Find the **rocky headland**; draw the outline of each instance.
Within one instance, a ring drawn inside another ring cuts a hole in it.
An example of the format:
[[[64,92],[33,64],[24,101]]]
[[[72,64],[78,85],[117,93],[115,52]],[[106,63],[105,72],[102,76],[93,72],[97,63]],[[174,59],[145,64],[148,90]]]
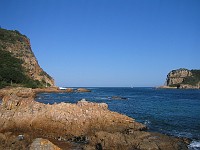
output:
[[[147,132],[145,125],[137,122],[133,119],[127,116],[109,110],[107,104],[103,103],[94,103],[83,100],[76,103],[77,104],[63,103],[50,105],[37,102],[34,100],[36,93],[32,88],[22,88],[10,88],[0,90],[0,95],[2,99],[2,102],[0,106],[0,149],[30,149],[33,147],[40,147],[46,143],[49,147],[55,147],[51,149],[83,149],[87,150],[104,149],[121,149],[125,150],[132,149],[139,149],[144,150],[151,149],[166,150],[187,149],[187,144],[184,140],[164,135],[163,134]]]
[[[166,81],[164,86],[158,87],[160,88],[164,88],[181,89],[200,89],[200,70],[190,70],[182,68],[181,69],[173,70],[168,73]]]
[[[48,74],[40,67],[36,58],[31,48],[30,40],[27,37],[16,30],[8,30],[0,28],[0,70],[1,68],[0,77],[0,88],[2,86],[12,85],[10,86],[17,84],[18,86],[20,85],[24,85],[32,87],[39,87],[37,86],[44,87],[55,86],[54,79]]]

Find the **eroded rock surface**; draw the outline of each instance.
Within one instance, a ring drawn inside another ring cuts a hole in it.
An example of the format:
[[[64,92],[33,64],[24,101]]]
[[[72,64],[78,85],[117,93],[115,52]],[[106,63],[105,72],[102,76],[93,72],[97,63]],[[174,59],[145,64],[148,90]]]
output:
[[[173,70],[168,73],[166,81],[166,86],[162,86],[159,88],[169,88],[173,87],[183,89],[200,89],[200,70],[190,70],[182,68],[181,69]]]
[[[181,84],[184,80],[187,76],[188,77],[192,76],[192,74],[190,70],[184,69],[177,69],[179,70],[174,70],[170,72],[169,73],[167,76],[167,84],[168,86],[173,85]]]
[[[147,149],[164,149],[179,149],[180,147],[183,149],[187,149],[186,144],[182,140],[158,134],[149,133],[144,131],[147,128],[142,124],[137,122],[133,119],[127,116],[114,112],[108,110],[108,105],[104,103],[94,103],[81,100],[77,104],[63,103],[55,104],[51,105],[47,105],[34,101],[35,92],[31,89],[25,88],[15,88],[17,89],[1,90],[0,94],[3,98],[0,108],[0,133],[10,132],[31,133],[39,137],[44,137],[54,139],[58,141],[75,142],[80,144],[83,149]]]

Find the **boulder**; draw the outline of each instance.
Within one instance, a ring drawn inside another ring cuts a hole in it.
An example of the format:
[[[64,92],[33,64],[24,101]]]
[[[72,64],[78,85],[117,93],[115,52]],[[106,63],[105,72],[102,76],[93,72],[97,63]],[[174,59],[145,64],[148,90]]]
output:
[[[77,92],[91,92],[91,90],[84,88],[79,88],[78,87]]]
[[[75,91],[71,88],[67,88],[66,91],[68,93],[74,92]]]
[[[46,139],[41,138],[38,138],[34,139],[34,140],[30,146],[30,149],[28,150],[62,150],[57,146],[53,144],[53,143]]]

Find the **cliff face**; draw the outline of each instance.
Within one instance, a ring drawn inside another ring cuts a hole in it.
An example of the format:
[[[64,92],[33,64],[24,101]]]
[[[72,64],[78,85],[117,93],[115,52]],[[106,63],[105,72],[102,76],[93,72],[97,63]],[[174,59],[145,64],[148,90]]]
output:
[[[169,73],[167,76],[166,82],[167,86],[181,88],[199,88],[200,86],[200,70],[192,70],[184,69],[180,68],[182,69],[173,70],[170,72]]]
[[[174,70],[170,72],[167,76],[167,85],[169,86],[173,85],[180,84],[183,82],[186,77],[188,77],[192,76],[192,74],[190,70],[184,69],[177,69],[179,70]]]
[[[7,51],[11,53],[12,56],[21,60],[22,62],[22,66],[24,67],[25,71],[25,73],[30,79],[37,80],[49,86],[54,86],[54,82],[53,78],[46,73],[39,65],[37,60],[33,53],[31,48],[30,41],[26,36],[21,34],[17,31],[13,31],[2,29],[0,29],[0,46],[1,50]]]

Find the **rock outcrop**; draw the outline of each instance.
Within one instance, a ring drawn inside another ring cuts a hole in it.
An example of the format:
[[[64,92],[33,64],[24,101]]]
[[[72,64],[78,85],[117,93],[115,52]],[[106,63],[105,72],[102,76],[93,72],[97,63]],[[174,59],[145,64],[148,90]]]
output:
[[[174,70],[170,72],[167,76],[167,84],[168,86],[180,84],[183,82],[186,77],[188,77],[192,76],[192,74],[190,70],[184,69],[177,69],[179,70]]]
[[[200,70],[192,70],[184,69],[180,68],[182,69],[173,70],[170,72],[169,73],[167,76],[166,82],[166,86],[180,88],[188,89],[187,88],[193,89],[191,88],[195,89],[199,89],[200,87]]]
[[[10,52],[12,55],[13,56],[21,60],[22,61],[22,65],[25,69],[25,72],[31,79],[41,81],[39,82],[43,82],[49,86],[54,86],[54,82],[53,78],[46,73],[39,65],[37,60],[33,52],[32,51],[30,41],[25,35],[23,35],[17,31],[16,30],[14,31],[2,29],[0,29],[0,46],[1,50],[4,50]]]
[[[80,92],[91,92],[91,90],[84,88],[79,88],[75,91]]]
[[[77,104],[63,103],[47,105],[34,101],[35,94],[34,90],[26,88],[14,88],[10,89],[4,89],[0,91],[0,95],[2,96],[2,103],[0,106],[0,133],[9,133],[7,132],[18,133],[25,135],[29,135],[34,134],[32,140],[36,138],[45,138],[57,140],[58,147],[60,147],[59,142],[68,142],[77,143],[81,148],[86,150],[105,149],[121,149],[125,150],[132,149],[138,149],[145,150],[149,149],[166,150],[187,149],[187,145],[183,140],[155,133],[146,132],[146,127],[142,124],[127,116],[108,110],[108,105],[104,103],[94,103],[83,100],[79,101]],[[27,148],[27,144],[25,145],[21,144],[22,149]],[[6,148],[6,144],[2,146]],[[2,136],[4,139],[4,134]],[[51,143],[47,142],[51,145]]]

